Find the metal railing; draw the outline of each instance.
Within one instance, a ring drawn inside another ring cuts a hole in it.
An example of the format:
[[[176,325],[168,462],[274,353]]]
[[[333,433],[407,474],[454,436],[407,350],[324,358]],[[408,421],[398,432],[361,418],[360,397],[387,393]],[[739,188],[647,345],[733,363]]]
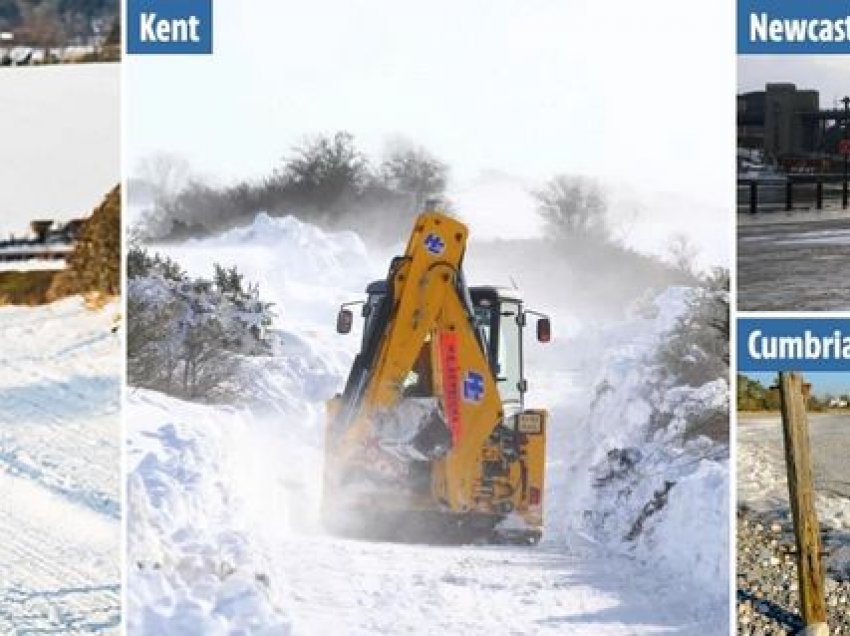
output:
[[[739,178],[737,182],[737,207],[739,212],[745,211],[754,214],[760,212],[806,210],[821,210],[833,205],[848,209],[848,181],[842,174],[795,174],[786,176],[785,181],[767,181],[756,179]]]

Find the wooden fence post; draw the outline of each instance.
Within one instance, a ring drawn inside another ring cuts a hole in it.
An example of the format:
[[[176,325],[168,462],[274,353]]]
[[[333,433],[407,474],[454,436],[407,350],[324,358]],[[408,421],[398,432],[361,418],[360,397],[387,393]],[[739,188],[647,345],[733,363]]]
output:
[[[782,372],[779,376],[779,385],[789,493],[796,540],[801,614],[806,625],[812,627],[825,627],[827,622],[824,573],[821,558],[820,529],[814,504],[814,493],[808,424],[802,376],[798,373]]]

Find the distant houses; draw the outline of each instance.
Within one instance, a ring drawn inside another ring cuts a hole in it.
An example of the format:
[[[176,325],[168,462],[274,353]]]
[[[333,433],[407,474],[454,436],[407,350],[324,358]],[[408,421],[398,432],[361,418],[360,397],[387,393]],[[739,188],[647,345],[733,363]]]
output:
[[[84,38],[78,37],[61,46],[37,46],[12,32],[0,32],[0,66],[8,67],[13,66],[29,66],[33,65],[75,63],[99,59],[106,61],[114,58],[121,53],[112,49],[116,48],[107,43],[107,37],[101,33]]]
[[[84,61],[98,55],[100,49],[92,45],[79,45],[45,49],[27,46],[0,47],[0,66],[25,66],[64,63],[74,63]]]
[[[74,219],[63,224],[48,220],[36,220],[30,224],[31,236],[21,237],[12,236],[6,240],[0,240],[0,263],[36,260],[64,261],[71,253],[82,232],[85,223],[84,219]]]

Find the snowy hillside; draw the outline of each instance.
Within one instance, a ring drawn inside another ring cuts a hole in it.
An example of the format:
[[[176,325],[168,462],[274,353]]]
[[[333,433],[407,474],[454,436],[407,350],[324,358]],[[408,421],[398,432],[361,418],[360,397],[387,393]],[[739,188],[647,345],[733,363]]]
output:
[[[320,485],[325,401],[341,388],[359,338],[336,336],[333,326],[338,302],[359,299],[368,280],[383,276],[387,260],[371,253],[354,234],[328,234],[291,218],[273,219],[261,214],[252,226],[164,250],[195,275],[209,275],[214,262],[239,265],[247,280],[258,281],[264,297],[277,302],[279,348],[275,356],[252,360],[252,405],[239,409],[191,404],[150,391],[132,390],[128,410],[129,628],[141,634],[248,633],[417,633],[427,628],[444,633],[550,633],[625,634],[666,632],[720,634],[727,633],[727,466],[724,451],[703,439],[683,444],[674,433],[652,435],[649,416],[653,408],[666,409],[674,419],[725,398],[725,384],[671,393],[661,405],[645,396],[641,373],[684,303],[684,290],[672,290],[656,302],[656,313],[600,329],[578,324],[569,314],[554,315],[554,325],[570,324],[569,334],[549,350],[529,347],[530,404],[552,410],[547,468],[547,530],[538,548],[464,546],[436,547],[346,541],[325,535],[316,521]],[[613,449],[638,448],[643,455],[630,497],[594,487],[596,476]],[[642,533],[631,541],[623,537],[664,480],[677,482],[656,514],[648,515]],[[605,377],[614,390],[593,400]]]
[[[96,313],[86,309],[80,298],[72,298],[39,308],[0,308],[0,479],[0,633],[117,633],[120,620],[120,488],[119,471],[121,344],[111,328],[117,307],[113,304]]]

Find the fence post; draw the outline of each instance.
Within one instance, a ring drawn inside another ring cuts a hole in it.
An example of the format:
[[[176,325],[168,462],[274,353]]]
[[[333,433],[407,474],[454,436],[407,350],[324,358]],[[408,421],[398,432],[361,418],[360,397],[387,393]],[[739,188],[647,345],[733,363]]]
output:
[[[753,214],[757,213],[758,209],[758,199],[757,182],[754,180],[749,183],[750,189],[750,213]]]
[[[814,494],[808,425],[802,375],[791,372],[780,372],[779,385],[786,460],[787,478],[796,542],[801,614],[806,625],[813,627],[825,626],[827,622],[824,573],[821,558],[820,529],[814,504]]]

